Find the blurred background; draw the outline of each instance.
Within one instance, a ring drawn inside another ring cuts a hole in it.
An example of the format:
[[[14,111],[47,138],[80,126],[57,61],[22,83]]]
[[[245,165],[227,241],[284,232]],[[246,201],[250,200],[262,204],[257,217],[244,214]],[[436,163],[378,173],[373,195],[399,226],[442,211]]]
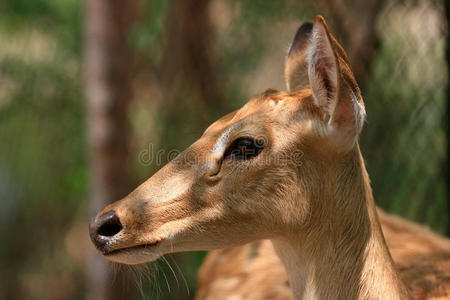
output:
[[[88,236],[88,220],[108,203],[121,198],[161,167],[154,159],[158,150],[183,149],[195,141],[212,121],[244,104],[251,96],[268,88],[284,89],[283,70],[286,52],[298,26],[320,13],[325,17],[332,32],[346,49],[366,103],[368,121],[361,137],[361,143],[378,205],[388,211],[427,225],[441,234],[449,235],[449,198],[446,184],[448,176],[447,146],[448,112],[448,28],[445,1],[423,0],[317,0],[311,1],[279,0],[135,0],[0,0],[0,299],[191,299],[195,296],[196,274],[205,252],[166,255],[166,259],[153,264],[143,276],[123,267],[116,270],[94,251]],[[171,158],[163,155],[162,163]]]

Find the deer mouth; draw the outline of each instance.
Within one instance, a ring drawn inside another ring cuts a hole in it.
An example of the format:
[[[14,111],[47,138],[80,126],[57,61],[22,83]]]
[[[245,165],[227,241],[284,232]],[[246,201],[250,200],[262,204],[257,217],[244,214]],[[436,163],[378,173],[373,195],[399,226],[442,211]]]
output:
[[[137,264],[156,260],[161,255],[159,251],[155,251],[159,245],[161,241],[155,241],[155,242],[120,248],[119,249],[107,250],[102,251],[102,255],[109,260],[121,263],[130,264]]]
[[[124,251],[145,250],[147,250],[159,244],[159,241],[156,241],[156,242],[145,244],[138,245],[134,246],[121,248],[108,251],[108,250],[103,251],[103,255],[106,256],[108,256],[120,253]]]

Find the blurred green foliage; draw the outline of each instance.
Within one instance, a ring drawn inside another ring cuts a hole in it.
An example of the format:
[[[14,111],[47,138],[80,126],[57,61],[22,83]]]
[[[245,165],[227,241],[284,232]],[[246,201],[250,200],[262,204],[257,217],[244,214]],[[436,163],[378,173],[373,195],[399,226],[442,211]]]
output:
[[[81,60],[82,38],[82,5],[77,0],[3,0],[0,4],[0,140],[0,299],[78,299],[84,296],[83,251],[70,249],[87,240],[87,198],[89,185],[86,152]],[[362,151],[367,161],[377,203],[387,210],[427,224],[443,234],[449,226],[446,186],[443,176],[446,144],[445,135],[445,88],[448,78],[445,70],[444,41],[440,4],[397,2],[392,1],[379,17],[380,48],[373,62],[373,69],[363,92],[369,118],[361,138]],[[231,111],[238,108],[252,96],[252,85],[261,82],[269,87],[282,88],[283,53],[301,20],[311,20],[316,12],[313,5],[285,3],[281,1],[230,1],[223,12],[224,20],[213,14],[212,21],[216,31],[212,45],[227,108]],[[166,105],[162,96],[137,92],[130,108],[129,117],[132,128],[132,179],[136,185],[151,175],[159,166],[143,166],[138,159],[139,153],[151,143],[158,149],[183,149],[194,141],[204,129],[205,122],[211,122],[220,115],[198,103],[189,89],[178,91],[173,102]],[[161,62],[167,37],[165,33],[171,2],[158,0],[143,1],[139,17],[129,37],[134,50],[156,66]],[[168,266],[160,261],[157,284],[144,283],[144,292],[150,298],[188,298],[180,275],[178,288]],[[190,287],[190,296],[194,294],[197,269],[205,253],[174,254]],[[150,93],[157,87],[148,88],[145,82],[138,87]],[[166,276],[173,289],[170,294],[166,287]],[[279,68],[271,70],[271,59]],[[413,25],[416,21],[429,31]]]
[[[78,1],[1,1],[0,6],[0,95],[0,175],[2,183],[0,189],[1,201],[0,215],[0,299],[6,299],[56,297],[59,289],[72,292],[71,298],[77,298],[78,289],[82,283],[82,266],[77,266],[67,254],[64,243],[65,234],[78,215],[83,214],[87,187],[83,108],[80,75],[80,7]],[[52,291],[51,286],[60,284],[64,287]]]
[[[368,120],[361,142],[377,203],[388,211],[428,225],[432,228],[442,233],[446,232],[449,224],[448,215],[447,189],[444,175],[445,170],[446,144],[445,92],[448,81],[445,66],[445,40],[443,35],[445,23],[439,23],[439,11],[429,3],[423,2],[417,5],[392,3],[381,14],[378,29],[382,43],[374,62],[371,77],[364,95],[367,108]]]

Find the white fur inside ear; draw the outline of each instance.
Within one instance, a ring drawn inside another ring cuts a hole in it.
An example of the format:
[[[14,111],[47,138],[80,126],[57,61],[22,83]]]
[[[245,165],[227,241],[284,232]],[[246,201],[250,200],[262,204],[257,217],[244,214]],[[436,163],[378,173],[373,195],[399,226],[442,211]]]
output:
[[[338,68],[336,58],[328,37],[326,30],[322,24],[315,23],[312,38],[312,44],[308,58],[308,73],[315,104],[323,109],[329,114],[331,114],[336,103],[336,96],[338,85]]]
[[[352,91],[351,97],[353,105],[355,117],[355,126],[357,134],[359,134],[362,130],[364,123],[366,119],[366,114],[365,107],[362,101],[359,101],[358,97]]]
[[[361,131],[364,123],[366,114],[363,102],[360,98],[353,90],[345,89],[346,93],[339,99],[332,117],[329,121],[328,124],[331,130],[330,138],[335,144],[342,148],[349,148],[353,147],[358,135]]]

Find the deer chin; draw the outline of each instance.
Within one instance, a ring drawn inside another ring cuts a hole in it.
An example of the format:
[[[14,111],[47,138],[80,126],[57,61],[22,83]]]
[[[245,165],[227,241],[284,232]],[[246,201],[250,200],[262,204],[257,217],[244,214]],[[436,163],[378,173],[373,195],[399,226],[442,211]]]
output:
[[[128,247],[103,251],[104,257],[111,261],[119,263],[132,265],[145,263],[154,261],[161,257],[164,253],[161,247],[161,241],[157,241],[155,242],[146,244],[142,244]]]

